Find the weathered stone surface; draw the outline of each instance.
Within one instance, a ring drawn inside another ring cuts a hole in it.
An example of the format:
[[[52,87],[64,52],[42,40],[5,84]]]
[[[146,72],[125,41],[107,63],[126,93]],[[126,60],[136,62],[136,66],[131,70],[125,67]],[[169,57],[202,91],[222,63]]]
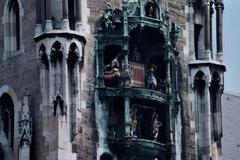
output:
[[[21,99],[23,92],[30,92],[30,109],[33,119],[33,135],[31,149],[31,159],[40,160],[47,160],[47,156],[50,151],[54,153],[55,149],[49,146],[59,146],[57,141],[52,140],[52,145],[48,145],[52,137],[49,137],[50,133],[45,131],[47,124],[50,128],[48,131],[59,133],[54,129],[55,120],[47,115],[51,101],[47,106],[40,103],[44,100],[40,87],[40,71],[39,56],[37,52],[38,49],[34,40],[35,33],[36,5],[35,0],[19,0],[22,13],[20,23],[21,50],[14,53],[4,61],[3,58],[5,53],[4,48],[4,8],[9,0],[0,0],[0,19],[2,23],[0,23],[0,88],[5,85],[11,87],[17,95],[17,99]],[[95,116],[96,112],[95,107],[95,93],[96,75],[95,38],[96,32],[107,3],[110,1],[113,7],[119,8],[123,5],[121,0],[83,0],[82,2],[84,7],[82,12],[83,26],[83,35],[86,40],[84,48],[84,60],[83,65],[80,71],[80,88],[79,92],[80,96],[78,109],[79,117],[76,118],[78,123],[77,129],[78,133],[73,139],[74,146],[69,146],[70,140],[64,139],[62,143],[66,141],[69,150],[73,147],[72,151],[77,154],[77,159],[82,160],[93,160],[97,159],[98,133]],[[189,39],[188,35],[190,30],[188,27],[189,17],[188,8],[186,0],[166,0],[170,17],[170,25],[172,21],[182,28],[177,44],[176,49],[179,53],[180,65],[180,79],[179,83],[181,104],[180,103],[181,122],[182,130],[181,143],[182,151],[181,155],[183,160],[193,160],[197,159],[197,151],[195,136],[195,121],[194,102],[188,97],[193,94],[191,77],[192,77],[189,65],[189,41],[194,41]],[[67,130],[60,134],[67,135],[71,131]],[[66,43],[69,43],[69,38],[66,38]],[[71,122],[66,121],[66,127]],[[18,143],[17,141],[14,148],[17,148]],[[47,37],[46,41],[49,46]]]

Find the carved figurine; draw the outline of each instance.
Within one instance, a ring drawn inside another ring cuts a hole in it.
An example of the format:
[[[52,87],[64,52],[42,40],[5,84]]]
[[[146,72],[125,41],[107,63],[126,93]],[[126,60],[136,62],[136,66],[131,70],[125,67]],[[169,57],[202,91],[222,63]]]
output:
[[[139,52],[137,47],[134,47],[134,50],[132,52],[132,61],[137,62],[141,62],[141,54]]]
[[[147,88],[150,89],[156,89],[157,85],[157,81],[155,75],[154,75],[156,68],[156,66],[155,65],[151,65],[148,71],[147,79],[146,80],[147,84]]]
[[[173,21],[172,24],[170,35],[171,45],[172,43],[173,48],[176,48],[177,41],[179,37],[179,33],[183,30],[181,28],[177,26]]]
[[[105,26],[105,28],[108,28],[112,26],[112,19],[113,11],[112,7],[110,3],[107,3],[107,6],[105,11],[103,15],[103,22]]]
[[[115,137],[116,135],[116,127],[119,121],[119,117],[118,113],[114,112],[113,111],[111,118],[109,120],[109,125],[108,123],[109,127],[109,136]]]
[[[155,112],[154,111],[152,118],[152,128],[153,140],[156,141],[157,141],[158,136],[159,132],[159,128],[163,125],[162,124],[159,120],[158,122],[158,114]]]
[[[130,133],[132,137],[136,137],[136,131],[138,120],[137,113],[138,109],[133,108],[130,110],[131,124],[131,129]]]
[[[110,64],[106,65],[105,78],[106,79],[110,79],[119,78],[121,75],[119,68],[120,68],[120,64],[118,59],[119,57],[119,53],[112,61]]]

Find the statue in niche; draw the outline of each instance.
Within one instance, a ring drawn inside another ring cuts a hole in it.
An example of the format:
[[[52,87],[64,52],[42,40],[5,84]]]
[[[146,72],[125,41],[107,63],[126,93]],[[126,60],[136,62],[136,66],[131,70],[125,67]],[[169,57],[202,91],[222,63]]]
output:
[[[157,85],[157,81],[155,75],[155,73],[157,66],[152,64],[148,70],[148,73],[146,78],[147,88],[150,89],[156,89]]]
[[[122,17],[123,19],[122,11],[119,9],[113,9],[112,5],[109,3],[108,2],[104,13],[102,17],[103,28],[105,33],[108,34],[110,33],[111,29],[116,29],[121,23],[122,25]]]
[[[118,54],[111,62],[111,63],[106,65],[105,68],[105,79],[110,79],[119,78],[121,77],[120,66],[119,60],[120,54]]]
[[[159,128],[163,125],[162,124],[159,120],[158,122],[158,115],[155,111],[152,116],[152,130],[153,140],[156,141],[157,141],[158,136],[159,132]]]
[[[66,107],[64,101],[63,94],[62,96],[60,92],[61,88],[59,84],[58,89],[58,91],[56,96],[53,97],[54,113],[55,117],[57,115],[62,115],[66,114]]]
[[[179,33],[183,30],[173,22],[172,21],[172,25],[170,35],[170,37],[171,45],[174,47],[172,48],[176,48],[176,45],[179,37]]]
[[[116,137],[116,125],[117,125],[119,120],[119,116],[118,113],[114,112],[113,112],[111,117],[109,121],[109,135],[113,137]]]
[[[137,47],[134,47],[133,51],[132,52],[132,57],[131,58],[133,62],[141,62],[141,55]]]
[[[155,18],[154,7],[154,3],[150,1],[146,6],[146,16],[148,17]]]
[[[138,119],[137,117],[137,113],[138,109],[134,108],[133,107],[130,111],[131,124],[130,133],[132,137],[136,137],[136,131]]]
[[[105,11],[103,15],[103,22],[106,28],[108,28],[112,26],[112,16],[113,12],[112,5],[109,3],[108,2],[105,10]]]

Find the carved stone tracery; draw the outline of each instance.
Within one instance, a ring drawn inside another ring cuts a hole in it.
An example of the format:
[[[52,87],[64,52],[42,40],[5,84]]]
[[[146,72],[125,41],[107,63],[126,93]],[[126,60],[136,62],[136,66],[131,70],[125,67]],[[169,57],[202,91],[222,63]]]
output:
[[[56,96],[53,97],[53,106],[54,112],[53,112],[55,116],[64,116],[62,115],[66,114],[66,110],[67,106],[65,104],[63,95],[60,93],[61,88],[62,87],[58,86],[58,90]]]
[[[19,136],[20,146],[23,146],[25,144],[29,145],[31,144],[32,130],[32,120],[29,109],[29,95],[25,95],[23,100],[21,112],[20,110],[20,119],[18,123],[19,125]]]

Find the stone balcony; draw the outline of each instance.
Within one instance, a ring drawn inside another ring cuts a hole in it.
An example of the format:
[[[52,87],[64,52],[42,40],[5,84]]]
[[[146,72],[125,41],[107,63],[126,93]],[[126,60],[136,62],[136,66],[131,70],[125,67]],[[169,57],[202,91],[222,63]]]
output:
[[[108,140],[111,148],[113,152],[117,154],[120,159],[126,159],[126,157],[130,158],[131,159],[132,158],[140,160],[146,160],[146,159],[150,160],[154,160],[156,159],[160,160],[165,160],[166,154],[166,145],[158,142],[144,139],[129,138],[117,139],[113,139],[109,138]]]

